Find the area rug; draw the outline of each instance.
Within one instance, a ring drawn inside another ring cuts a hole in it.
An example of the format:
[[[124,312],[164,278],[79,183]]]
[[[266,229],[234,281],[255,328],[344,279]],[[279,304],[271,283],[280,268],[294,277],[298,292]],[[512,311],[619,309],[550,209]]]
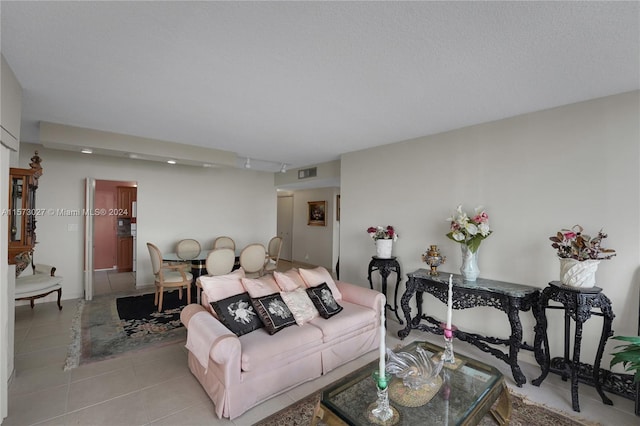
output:
[[[543,405],[537,404],[520,395],[511,393],[512,410],[510,426],[596,426],[599,424],[571,417],[563,413],[557,412]],[[321,398],[321,393],[317,392],[303,399],[257,423],[253,426],[307,426],[311,425],[315,408]],[[480,422],[480,426],[494,426],[498,424],[489,412]],[[318,425],[325,425],[321,420]]]
[[[164,293],[163,311],[158,313],[154,304],[154,294],[117,297],[111,295],[97,297],[90,301],[81,300],[78,304],[77,311],[72,323],[72,338],[64,368],[65,371],[87,363],[113,358],[123,354],[145,350],[186,340],[186,330],[180,321],[180,311],[186,304],[186,296],[181,301],[178,297],[178,290]]]

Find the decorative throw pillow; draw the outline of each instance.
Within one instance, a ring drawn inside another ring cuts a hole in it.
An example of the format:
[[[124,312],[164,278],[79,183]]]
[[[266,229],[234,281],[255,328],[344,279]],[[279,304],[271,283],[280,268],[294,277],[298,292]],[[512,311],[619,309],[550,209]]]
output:
[[[264,326],[259,316],[256,313],[248,293],[244,292],[215,302],[210,303],[217,315],[219,320],[231,331],[238,336],[246,334]]]
[[[319,315],[318,311],[304,289],[302,287],[289,292],[281,292],[280,295],[287,306],[292,313],[297,324],[301,326],[315,318]]]
[[[229,274],[217,276],[202,276],[198,278],[209,302],[213,302],[224,299],[228,297],[246,292],[240,280],[244,277],[244,270],[241,268]]]
[[[241,282],[244,288],[249,294],[251,298],[257,298],[269,295],[280,292],[280,289],[277,284],[272,274],[268,274],[258,278],[254,279],[250,278],[242,278]]]
[[[26,252],[22,252],[15,256],[16,274],[16,279],[31,263],[31,253],[27,251]]]
[[[326,319],[338,313],[343,310],[343,307],[338,304],[334,298],[329,286],[325,283],[323,283],[318,286],[306,289],[306,291],[319,313],[319,315]]]
[[[279,293],[269,295],[257,298],[252,298],[251,301],[256,311],[263,323],[265,328],[270,335],[272,335],[283,329],[296,323],[295,318],[283,300]]]
[[[277,284],[281,290],[286,292],[301,288],[305,289],[307,287],[304,281],[300,275],[297,269],[293,268],[285,272],[274,271],[273,275],[275,279]]]
[[[328,285],[332,293],[335,300],[342,300],[342,295],[335,283],[330,273],[323,267],[320,266],[312,269],[299,269],[299,272],[308,287],[314,287],[324,283]]]

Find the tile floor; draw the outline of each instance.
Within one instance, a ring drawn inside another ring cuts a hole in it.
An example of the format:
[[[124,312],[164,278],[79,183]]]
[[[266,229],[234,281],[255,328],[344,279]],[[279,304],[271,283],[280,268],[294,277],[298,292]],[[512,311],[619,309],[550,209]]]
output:
[[[70,335],[71,320],[75,313],[77,300],[64,300],[62,312],[58,310],[55,303],[37,303],[32,311],[28,305],[16,307],[15,336],[15,374],[9,388],[9,414],[1,425],[123,425],[250,425],[317,390],[366,363],[376,359],[377,351],[372,352],[333,371],[327,375],[299,386],[267,401],[234,420],[220,420],[215,416],[212,403],[187,367],[187,354],[182,344],[175,344],[141,354],[127,356],[82,366],[67,372],[63,371]],[[499,368],[503,373],[510,388],[536,402],[545,404],[560,411],[572,413],[569,384],[552,373],[539,388],[526,383],[522,388],[515,387],[507,364],[461,341],[453,347],[456,351],[482,360]],[[573,413],[584,419],[604,425],[639,425],[640,419],[634,415],[633,401],[608,394],[614,402],[613,407],[603,405],[594,389],[586,385],[579,385],[582,413]],[[125,291],[131,284],[132,275],[108,274],[100,278],[101,291]],[[387,345],[392,348],[401,343],[396,333],[401,327],[389,314]],[[441,337],[413,331],[403,344],[416,339],[430,340],[441,345]],[[529,380],[538,376],[540,371],[538,366],[521,363],[523,371]]]

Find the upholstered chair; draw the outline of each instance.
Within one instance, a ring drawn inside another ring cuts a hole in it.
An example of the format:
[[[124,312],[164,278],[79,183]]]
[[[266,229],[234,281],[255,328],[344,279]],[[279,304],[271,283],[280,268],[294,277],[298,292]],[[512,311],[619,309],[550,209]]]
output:
[[[185,288],[187,295],[187,304],[191,304],[191,285],[193,278],[192,274],[185,271],[189,266],[183,263],[177,264],[168,264],[163,262],[161,251],[154,244],[147,243],[151,261],[153,273],[155,277],[155,283],[156,289],[155,294],[154,303],[158,308],[158,312],[162,312],[163,296],[165,289],[177,288],[179,291],[179,298],[182,299],[182,289]]]
[[[219,248],[209,252],[206,261],[206,266],[207,274],[212,276],[229,274],[232,270],[235,263],[235,253],[233,249],[229,248]]]
[[[274,236],[269,242],[267,248],[267,252],[264,266],[263,273],[274,272],[277,268],[280,256],[283,240],[280,236]]]
[[[190,260],[196,258],[200,254],[201,250],[201,245],[197,240],[193,239],[183,239],[178,242],[176,246],[176,255],[181,259],[186,260]]]
[[[235,251],[235,243],[233,239],[229,237],[225,236],[220,236],[215,239],[213,243],[213,248],[214,250],[220,248],[230,248]]]
[[[257,243],[250,244],[243,249],[240,255],[240,265],[243,269],[247,277],[258,277],[262,275],[266,256],[266,250],[263,244]]]

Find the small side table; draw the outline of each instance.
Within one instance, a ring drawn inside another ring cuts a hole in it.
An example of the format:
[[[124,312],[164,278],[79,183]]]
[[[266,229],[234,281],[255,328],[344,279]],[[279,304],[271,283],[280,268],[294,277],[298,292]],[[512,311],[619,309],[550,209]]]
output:
[[[603,316],[603,327],[593,369],[593,379],[594,385],[604,404],[613,405],[612,401],[602,392],[602,384],[599,378],[600,364],[607,339],[614,334],[611,328],[615,315],[612,310],[610,301],[600,287],[584,288],[577,288],[566,286],[558,281],[552,281],[542,292],[540,299],[540,317],[535,329],[534,353],[537,361],[541,365],[542,373],[540,377],[532,381],[532,385],[539,386],[546,377],[550,369],[550,358],[547,327],[546,309],[564,309],[564,368],[553,372],[561,374],[563,380],[571,378],[572,409],[579,413],[578,386],[578,371],[580,367],[580,356],[583,324],[593,315]],[[574,347],[572,360],[570,358],[570,344],[569,337],[572,318],[575,322]],[[563,305],[561,306],[549,306],[550,299]],[[593,312],[594,308],[600,309],[600,312]]]
[[[378,271],[381,277],[381,291],[387,298],[387,279],[391,272],[395,272],[397,277],[394,296],[394,304],[393,308],[388,302],[388,297],[387,299],[386,308],[394,312],[400,324],[404,324],[400,318],[398,313],[397,300],[398,289],[401,279],[401,269],[396,257],[386,258],[380,258],[376,256],[372,256],[372,259],[369,264],[368,269],[368,279],[371,289],[373,289],[372,272]]]

